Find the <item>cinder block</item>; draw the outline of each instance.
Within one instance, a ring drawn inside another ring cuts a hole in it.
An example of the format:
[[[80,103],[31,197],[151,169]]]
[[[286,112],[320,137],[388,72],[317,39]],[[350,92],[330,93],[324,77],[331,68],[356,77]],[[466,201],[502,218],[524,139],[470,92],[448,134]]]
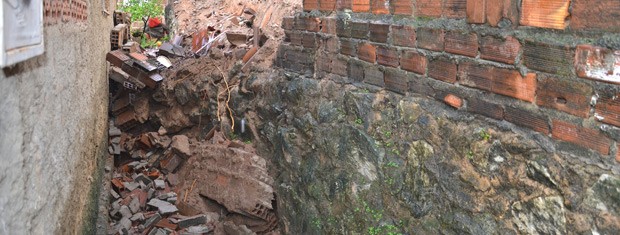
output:
[[[539,106],[553,108],[579,117],[586,118],[589,116],[591,99],[593,90],[591,86],[583,83],[573,82],[565,79],[549,78],[542,80],[539,84],[537,94],[537,103]]]
[[[470,33],[455,31],[448,31],[445,35],[445,51],[451,53],[463,55],[471,57],[476,57],[478,53],[478,38],[476,33]]]
[[[535,114],[529,111],[511,107],[506,107],[504,117],[505,120],[514,124],[525,127],[544,134],[547,135],[550,133],[548,118],[543,115],[539,114]]]
[[[552,134],[553,138],[571,143],[576,145],[595,150],[604,155],[609,155],[612,142],[609,138],[602,133],[600,131],[583,127],[574,124],[559,120],[553,120],[552,127]]]

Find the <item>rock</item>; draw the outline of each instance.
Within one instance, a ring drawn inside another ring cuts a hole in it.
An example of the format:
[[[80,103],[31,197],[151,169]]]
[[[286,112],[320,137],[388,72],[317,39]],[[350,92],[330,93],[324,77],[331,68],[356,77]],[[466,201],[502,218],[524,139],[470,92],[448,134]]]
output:
[[[565,210],[562,197],[558,196],[552,196],[550,197],[541,197],[535,198],[529,201],[521,202],[516,202],[512,207],[513,221],[521,232],[525,234],[566,234],[566,225]]]
[[[128,218],[132,217],[133,214],[132,213],[128,206],[123,205],[123,207],[122,205],[119,211],[122,216],[122,218]]]
[[[593,186],[587,190],[586,197],[584,201],[585,205],[593,209],[608,213],[611,213],[617,216],[620,215],[620,178],[606,174],[602,174],[599,178],[597,182],[593,184]]]
[[[112,137],[120,136],[122,134],[121,130],[116,127],[117,126],[111,125],[110,124],[109,132],[109,136]]]
[[[143,213],[137,213],[133,215],[130,219],[132,221],[143,221],[145,218]]]
[[[158,180],[154,180],[155,185],[156,189],[165,189],[166,185],[165,186],[165,182],[166,181],[162,180],[156,179]]]
[[[144,184],[144,185],[148,185],[154,182],[148,177],[141,173],[142,174],[138,174],[134,179],[136,182],[140,182]]]
[[[160,161],[160,165],[164,171],[165,173],[169,173],[174,172],[181,163],[184,160],[180,158],[182,157],[175,156],[177,155],[173,155],[169,157]]]
[[[173,108],[167,109],[158,110],[155,114],[160,121],[162,125],[169,133],[175,133],[180,131],[185,128],[190,127],[192,124],[188,116],[184,114],[180,106],[173,106]]]
[[[162,216],[158,213],[156,213],[156,214],[146,220],[144,224],[143,224],[145,228],[149,228],[150,227],[158,222],[162,219]]]
[[[162,136],[167,134],[167,130],[162,126],[160,126],[160,128],[158,130],[158,134]]]
[[[163,215],[165,215],[173,213],[178,211],[177,207],[170,203],[166,201],[164,201],[157,199],[151,199],[148,203],[149,206],[152,206],[157,208],[159,213]]]
[[[124,217],[120,220],[119,225],[119,227],[123,229],[129,230],[132,226],[132,221],[128,218],[130,217]]]
[[[181,155],[182,157],[187,158],[191,156],[191,152],[188,137],[184,135],[177,135],[172,137],[172,141],[171,146],[172,148],[176,153]]]
[[[134,197],[131,201],[129,205],[129,209],[130,209],[132,213],[137,213],[140,209],[140,202],[138,198],[136,197]]]
[[[165,200],[171,203],[174,204],[177,202],[177,197],[170,197]]]
[[[115,199],[119,199],[120,197],[120,196],[114,189],[110,189],[110,193],[113,198]]]
[[[177,225],[181,228],[187,228],[193,226],[202,225],[200,224],[205,224],[207,220],[206,216],[203,214],[195,216],[184,218],[179,220],[177,223]]]
[[[186,231],[185,232],[181,232],[181,235],[200,235],[205,234],[210,232],[210,231],[209,227],[205,226],[191,226],[193,227],[188,227]]]
[[[238,226],[233,223],[229,221],[225,221],[223,225],[224,227],[224,231],[229,235],[253,235],[257,234],[253,232],[249,229],[248,229],[246,225],[242,225]]]
[[[155,191],[155,189],[151,188],[150,188],[147,193],[147,197],[148,199],[152,199],[154,195]]]
[[[158,199],[163,200],[165,200],[172,197],[176,197],[178,195],[174,192],[167,192],[169,193],[162,194],[158,196]]]
[[[132,191],[140,186],[140,184],[135,182],[123,182],[124,187],[128,190],[131,191]]]
[[[181,82],[174,87],[174,92],[176,100],[180,105],[184,105],[188,103],[190,99],[189,95],[189,91],[187,87],[187,84],[183,82]]]
[[[179,184],[180,182],[178,178],[178,175],[176,174],[169,174],[166,179],[171,186],[175,186]]]

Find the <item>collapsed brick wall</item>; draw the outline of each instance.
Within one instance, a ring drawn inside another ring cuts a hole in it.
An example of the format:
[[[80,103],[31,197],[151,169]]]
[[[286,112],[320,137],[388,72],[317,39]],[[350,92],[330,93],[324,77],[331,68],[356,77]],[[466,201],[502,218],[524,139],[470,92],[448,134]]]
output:
[[[43,0],[44,10],[43,14],[44,20],[45,25],[52,25],[61,23],[74,22],[80,22],[85,23],[88,19],[88,2],[84,0]]]
[[[620,131],[620,103],[618,99],[620,76],[620,0],[587,0],[505,0],[501,1],[465,0],[304,0],[304,12],[283,20],[286,37],[279,50],[277,65],[301,73],[312,74],[316,78],[331,76],[347,77],[351,82],[362,82],[405,95],[422,95],[440,100],[459,110],[509,122],[534,131],[563,143],[591,150],[603,156],[601,161],[617,165],[620,161]]]

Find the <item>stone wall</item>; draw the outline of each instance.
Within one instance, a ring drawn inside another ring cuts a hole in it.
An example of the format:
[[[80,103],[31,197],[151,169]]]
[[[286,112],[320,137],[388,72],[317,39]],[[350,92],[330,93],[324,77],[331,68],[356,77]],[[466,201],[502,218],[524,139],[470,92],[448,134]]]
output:
[[[45,24],[44,28],[45,54],[4,69],[0,74],[0,189],[3,193],[0,197],[0,234],[75,234],[91,231],[95,217],[97,188],[102,170],[99,163],[106,151],[108,93],[106,53],[110,46],[108,33],[112,26],[112,17],[103,14],[101,2],[87,1],[45,1]]]
[[[617,199],[620,168],[620,127],[617,97],[620,92],[620,18],[618,1],[556,0],[552,1],[416,0],[366,0],[362,1],[304,0],[304,11],[281,22],[287,37],[279,49],[276,64],[286,70],[283,80],[255,85],[258,99],[257,113],[265,123],[259,127],[267,142],[264,152],[273,153],[277,174],[278,208],[285,232],[295,234],[352,233],[473,234],[598,234],[612,233],[620,228]]]

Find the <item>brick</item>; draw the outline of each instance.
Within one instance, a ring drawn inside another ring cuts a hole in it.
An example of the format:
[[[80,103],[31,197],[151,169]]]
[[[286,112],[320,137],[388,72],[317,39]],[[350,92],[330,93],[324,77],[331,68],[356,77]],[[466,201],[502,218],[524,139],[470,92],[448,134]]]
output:
[[[575,70],[578,76],[582,78],[586,78],[599,81],[617,84],[620,84],[620,50],[613,51],[609,49],[590,45],[578,45],[576,49],[575,62]]]
[[[303,47],[315,49],[317,48],[317,39],[316,34],[312,33],[303,33],[301,39]]]
[[[534,101],[537,85],[536,74],[530,73],[523,77],[518,71],[476,64],[469,62],[459,64],[459,82],[463,85],[480,89],[511,97],[530,102]]]
[[[404,71],[396,69],[386,69],[384,79],[385,84],[385,88],[389,90],[400,94],[404,94],[407,92],[408,88],[408,79],[407,75]]]
[[[302,33],[298,31],[285,31],[286,38],[285,40],[289,42],[293,45],[300,46],[302,45]]]
[[[319,37],[321,40],[323,47],[322,47],[324,51],[335,54],[338,54],[340,51],[339,39],[336,37]]]
[[[348,75],[348,60],[345,59],[338,56],[335,57],[335,58],[331,60],[330,68],[331,72],[331,73],[339,75],[345,77]]]
[[[390,1],[392,8],[392,13],[395,15],[404,15],[409,16],[413,14],[413,4],[411,0],[394,0]]]
[[[504,118],[504,108],[500,105],[491,103],[480,99],[474,98],[468,100],[467,110],[470,112],[486,116],[494,119],[501,120]]]
[[[337,31],[337,19],[334,17],[326,17],[328,18],[324,18],[321,20],[322,24],[321,32],[326,34],[335,35],[336,35]]]
[[[388,38],[388,34],[390,33],[390,25],[386,24],[370,23],[369,26],[370,36],[370,40],[374,42],[386,43]]]
[[[480,24],[484,24],[486,21],[486,0],[467,0],[466,10],[467,22],[468,23]]]
[[[282,23],[282,28],[285,30],[293,30],[295,26],[295,18],[293,17],[284,17]]]
[[[351,25],[343,20],[344,19],[337,19],[336,26],[336,30],[337,36],[342,37],[351,37]]]
[[[519,18],[518,13],[519,6],[518,5],[519,1],[511,0],[498,0],[494,1],[488,0],[486,2],[486,18],[488,23],[492,26],[497,27],[502,18],[510,20],[511,24],[517,27]]]
[[[604,123],[609,124],[620,127],[620,102],[617,98],[617,95],[611,97],[607,96],[608,97],[601,97],[597,102],[595,109],[595,115],[599,121]]]
[[[382,65],[393,67],[398,67],[399,65],[399,58],[397,49],[392,47],[384,46],[378,46],[376,50],[377,60],[378,63]]]
[[[319,0],[303,0],[303,9],[306,11],[318,10],[319,8]]]
[[[431,17],[440,18],[442,14],[442,9],[443,1],[441,0],[417,0],[416,3],[415,9],[416,11],[415,15],[419,17]]]
[[[437,59],[429,61],[428,68],[428,76],[435,79],[450,83],[455,83],[457,79],[457,66],[455,62],[445,59]]]
[[[369,12],[370,10],[370,0],[352,0],[352,11],[355,12]]]
[[[540,71],[558,74],[568,76],[566,75],[571,75],[573,56],[571,50],[567,47],[547,45],[548,44],[526,41],[524,44],[523,60],[528,68]]]
[[[343,11],[349,9],[349,10],[352,9],[352,0],[338,0],[336,6],[337,10],[339,11]]]
[[[581,83],[569,81],[563,79],[551,78],[543,80],[539,83],[537,94],[537,104],[540,106],[556,109],[570,114],[584,118],[587,118],[590,110],[590,103],[593,90],[589,85]]]
[[[566,27],[566,23],[565,19],[569,16],[568,8],[569,10],[570,0],[522,0],[522,12],[520,22],[521,25],[533,26],[542,28],[563,29]]]
[[[318,8],[322,11],[332,11],[336,10],[336,0],[320,0],[320,8]]]
[[[427,60],[425,56],[413,50],[403,50],[401,53],[400,60],[400,64],[402,69],[407,71],[412,72],[423,75],[425,74],[428,61]]]
[[[413,79],[409,79],[409,84],[408,84],[410,92],[427,96],[432,97],[436,96],[435,95],[435,90],[429,85],[430,79],[420,78],[414,76],[414,78]]]
[[[349,61],[348,68],[348,77],[354,80],[355,81],[360,82],[364,80],[364,68],[366,67],[363,62],[354,59],[350,59]]]
[[[372,0],[372,6],[371,4],[372,13],[375,14],[390,14],[389,9],[390,3],[389,5],[389,0]]]
[[[442,10],[443,14],[444,17],[449,18],[466,18],[466,12],[467,0],[444,0],[444,5]]]
[[[574,29],[597,29],[612,32],[620,32],[620,1],[614,0],[573,0],[572,7],[570,27]]]
[[[620,144],[618,144],[616,149],[618,149],[618,151],[617,151],[615,159],[617,163],[620,163]]]
[[[455,95],[451,94],[447,94],[443,99],[444,102],[450,106],[457,109],[461,108],[463,105],[463,100],[459,97]]]
[[[478,53],[478,38],[476,33],[467,33],[455,31],[450,31],[445,34],[445,51],[448,52],[472,57],[476,57]]]
[[[340,41],[340,53],[344,55],[353,56],[357,56],[357,42],[353,41],[355,40],[345,39],[341,38]]]
[[[130,57],[121,50],[113,50],[115,51],[108,52],[106,55],[106,60],[111,64],[117,67],[122,67],[122,65],[131,59]]]
[[[393,27],[392,25],[392,30],[391,34],[393,42],[394,45],[408,47],[416,47],[416,35],[415,28],[411,26],[398,25],[394,25]]]
[[[511,36],[502,39],[492,36],[486,36],[481,38],[480,52],[481,58],[494,61],[510,64],[514,64],[521,48],[521,45],[517,39]]]
[[[348,23],[351,25],[351,37],[359,39],[368,39],[369,25],[369,23],[367,22],[352,22]]]
[[[548,122],[548,118],[542,115],[535,114],[529,111],[524,110],[511,107],[506,107],[505,110],[504,119],[509,122],[513,123],[517,125],[522,126],[547,135],[550,133],[550,130]]]
[[[384,76],[383,71],[379,70],[377,66],[366,66],[364,69],[364,82],[369,84],[374,85],[381,87],[384,87]]]
[[[570,123],[558,120],[553,120],[552,127],[552,134],[553,138],[564,141],[587,148],[595,150],[604,155],[609,155],[610,149],[612,142],[609,138],[599,131],[597,130],[586,128]]]
[[[445,34],[443,30],[441,29],[422,28],[418,28],[416,32],[417,40],[418,47],[421,48],[436,51],[444,51],[444,38]]]
[[[305,31],[315,32],[319,32],[320,30],[320,25],[321,23],[319,18],[311,17],[297,17],[295,21],[295,29]]]
[[[357,52],[359,60],[360,59],[370,63],[375,63],[376,61],[376,47],[368,43],[360,43],[359,42]]]

